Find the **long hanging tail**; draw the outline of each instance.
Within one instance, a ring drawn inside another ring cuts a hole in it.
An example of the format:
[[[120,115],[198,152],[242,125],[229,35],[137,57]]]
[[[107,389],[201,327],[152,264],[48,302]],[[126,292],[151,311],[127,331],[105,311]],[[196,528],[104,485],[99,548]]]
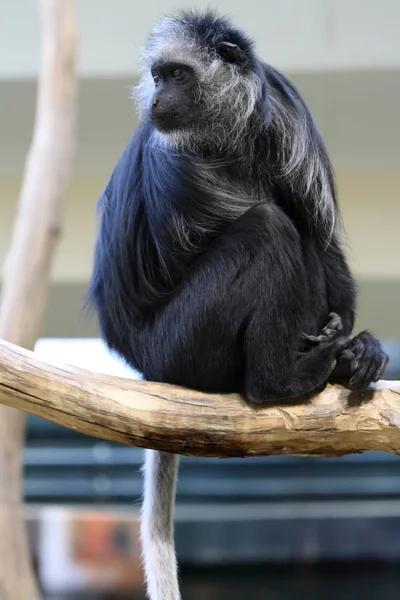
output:
[[[141,519],[141,537],[143,561],[147,586],[147,593],[150,600],[181,600],[178,581],[178,570],[175,552],[173,523],[174,515],[177,473],[178,474],[179,459],[178,455],[150,450],[146,450],[144,466],[144,494]]]

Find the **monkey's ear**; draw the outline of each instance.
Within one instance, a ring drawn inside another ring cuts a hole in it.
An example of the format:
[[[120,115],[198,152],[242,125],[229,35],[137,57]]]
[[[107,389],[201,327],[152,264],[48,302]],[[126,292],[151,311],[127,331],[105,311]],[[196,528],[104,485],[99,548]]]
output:
[[[244,52],[235,44],[228,42],[221,42],[217,44],[216,49],[221,58],[226,62],[232,64],[237,64],[242,65],[247,64],[248,60]]]

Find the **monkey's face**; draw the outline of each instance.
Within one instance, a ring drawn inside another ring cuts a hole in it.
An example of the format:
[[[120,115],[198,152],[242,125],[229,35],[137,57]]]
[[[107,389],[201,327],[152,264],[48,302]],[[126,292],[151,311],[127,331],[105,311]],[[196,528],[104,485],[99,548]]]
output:
[[[197,77],[194,71],[190,66],[180,63],[169,62],[154,65],[151,70],[154,84],[154,92],[150,101],[149,116],[158,130],[164,132],[169,132],[187,127],[194,123],[196,119],[195,92],[198,82]]]
[[[238,31],[231,28],[228,23],[211,15],[195,16],[191,14],[161,20],[153,29],[148,41],[139,56],[144,72],[134,92],[141,118],[151,119],[157,134],[153,139],[169,147],[192,152],[236,153],[244,152],[243,148],[254,136],[249,133],[249,122],[256,122],[253,117],[258,101],[261,97],[262,79],[258,61],[252,51],[252,44]]]
[[[226,147],[238,147],[243,139],[243,133],[249,118],[253,111],[258,93],[257,81],[248,74],[243,74],[240,63],[232,61],[232,55],[237,56],[240,50],[231,44],[223,43],[223,53],[215,54],[208,60],[191,65],[179,60],[167,59],[153,64],[139,87],[143,111],[152,122],[156,130],[164,136],[158,139],[193,152],[205,147],[226,151]]]

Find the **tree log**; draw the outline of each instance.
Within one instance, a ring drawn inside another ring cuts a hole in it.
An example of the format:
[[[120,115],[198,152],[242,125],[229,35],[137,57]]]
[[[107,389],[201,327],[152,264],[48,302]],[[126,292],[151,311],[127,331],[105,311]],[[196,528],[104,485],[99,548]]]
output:
[[[261,406],[248,404],[240,395],[209,394],[170,385],[110,376],[63,364],[51,364],[38,360],[34,353],[0,340],[0,402],[89,435],[130,445],[193,456],[214,457],[239,457],[269,455],[308,455],[337,456],[369,450],[377,450],[400,453],[400,381],[379,382],[374,389],[362,395],[354,393],[340,385],[329,385],[319,394],[296,401]]]
[[[65,198],[73,154],[77,88],[76,67],[76,24],[72,0],[41,0],[39,4],[42,36],[41,66],[37,92],[37,105],[32,143],[27,157],[11,244],[4,269],[0,315],[0,337],[27,348],[33,348],[40,331],[47,298],[51,264],[60,230],[62,203]],[[21,456],[24,440],[24,415],[2,405],[0,412],[0,600],[36,600],[39,596],[32,569],[22,508],[21,469]]]

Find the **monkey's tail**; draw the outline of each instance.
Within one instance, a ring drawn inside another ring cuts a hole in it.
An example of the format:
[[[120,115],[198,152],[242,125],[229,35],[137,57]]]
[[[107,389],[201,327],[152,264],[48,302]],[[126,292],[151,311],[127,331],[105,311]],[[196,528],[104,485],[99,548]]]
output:
[[[174,541],[174,530],[173,525],[175,504],[176,484],[179,462],[179,455],[150,450],[146,450],[144,466],[144,494],[142,506],[141,525],[141,532],[142,554],[147,587],[147,593],[150,600],[181,600],[178,579],[178,571]]]

